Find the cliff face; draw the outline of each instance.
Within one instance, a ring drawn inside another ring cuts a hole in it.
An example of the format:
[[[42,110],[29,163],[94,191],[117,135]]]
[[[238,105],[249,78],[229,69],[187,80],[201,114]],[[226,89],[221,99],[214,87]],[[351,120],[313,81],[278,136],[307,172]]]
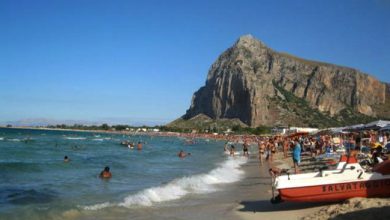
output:
[[[276,125],[319,126],[324,125],[329,126],[340,125],[344,123],[358,123],[363,120],[379,117],[390,118],[389,112],[382,106],[389,106],[389,100],[385,98],[389,94],[389,86],[368,75],[354,69],[323,63],[305,60],[286,54],[275,52],[250,35],[242,36],[231,48],[224,52],[210,68],[205,85],[194,94],[190,108],[182,118],[188,119],[202,113],[214,119],[227,118],[237,118],[249,126],[256,127],[260,125]]]

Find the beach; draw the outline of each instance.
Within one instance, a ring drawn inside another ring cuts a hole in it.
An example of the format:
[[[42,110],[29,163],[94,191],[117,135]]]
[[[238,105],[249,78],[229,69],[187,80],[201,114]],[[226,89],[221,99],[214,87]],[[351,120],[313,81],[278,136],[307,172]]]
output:
[[[332,218],[347,219],[352,217],[356,219],[386,219],[389,215],[390,199],[376,199],[354,198],[342,203],[300,203],[286,202],[278,204],[271,204],[270,200],[272,196],[269,168],[289,169],[292,174],[292,157],[283,158],[283,152],[275,153],[271,164],[263,159],[263,163],[259,162],[257,144],[251,144],[249,159],[240,155],[232,157],[223,153],[223,142],[213,140],[211,135],[201,139],[196,139],[193,144],[188,144],[187,137],[119,136],[79,132],[26,130],[7,130],[8,134],[3,131],[2,138],[3,151],[8,150],[10,155],[18,154],[26,156],[23,161],[18,162],[18,157],[10,160],[9,156],[1,158],[1,164],[4,168],[3,176],[9,178],[9,183],[2,181],[4,205],[1,214],[8,219],[21,219],[27,216],[31,219],[150,219],[213,219],[242,220],[263,219],[327,219]],[[134,140],[141,140],[146,144],[142,153],[131,150],[118,144],[124,138],[130,138]],[[102,181],[94,177],[106,163],[113,167],[113,177],[111,181]],[[309,155],[302,157],[301,171],[308,172],[323,165],[312,160]],[[185,159],[179,159],[175,154],[180,148],[190,152],[194,155]],[[64,164],[61,159],[65,153],[71,158],[70,164]],[[241,144],[235,143],[238,152],[242,153]],[[42,152],[51,157],[42,159]],[[41,184],[42,175],[46,176],[46,180]],[[62,178],[64,174],[75,178]],[[29,178],[36,178],[36,184]],[[13,173],[5,172],[12,169]]]
[[[272,196],[270,177],[268,171],[269,167],[276,167],[282,169],[287,169],[292,167],[292,159],[289,157],[284,159],[281,153],[277,153],[273,163],[269,166],[265,161],[263,165],[261,165],[256,155],[251,155],[249,162],[243,166],[247,176],[236,186],[239,193],[237,195],[239,199],[237,206],[233,210],[232,216],[244,220],[267,219],[281,219],[285,220],[290,219],[302,219],[306,220],[313,219],[368,219],[390,219],[390,198],[354,198],[338,203],[301,203],[285,202],[278,204],[271,204],[270,199]]]
[[[143,135],[101,134],[70,131],[57,131],[22,129],[0,129],[0,162],[2,181],[0,181],[0,219],[110,219],[114,218],[131,219],[150,219],[161,210],[169,209],[202,203],[202,198],[217,191],[223,191],[223,186],[240,180],[243,172],[239,168],[245,161],[240,158],[231,161],[223,151],[223,142],[211,140],[196,140],[196,143],[188,144],[185,138],[173,137],[155,137]],[[140,142],[144,145],[142,150],[133,149],[119,144],[124,140],[130,140],[135,143]],[[99,179],[98,174],[107,166],[111,168],[112,178],[108,180]],[[192,154],[186,158],[179,158],[177,154],[181,150]],[[65,156],[69,157],[70,161],[64,162]]]
[[[178,206],[170,207],[161,207],[147,214],[152,219],[188,219],[192,220],[201,219],[218,219],[235,220],[240,219],[244,220],[273,219],[302,219],[308,216],[315,216],[311,219],[315,219],[319,216],[314,214],[329,206],[329,204],[323,203],[289,203],[271,204],[270,200],[272,196],[271,185],[271,179],[268,170],[270,166],[265,162],[261,165],[256,153],[253,151],[248,160],[241,168],[245,173],[243,178],[239,181],[224,187],[224,191],[215,192],[205,196],[192,196],[192,198],[186,198],[187,201],[182,200]],[[283,167],[289,166],[287,162],[288,158],[286,160],[276,159],[273,163]],[[282,156],[281,152],[278,156]]]
[[[270,204],[271,192],[271,179],[268,172],[269,166],[266,161],[261,165],[257,157],[257,153],[253,151],[254,147],[252,145],[252,153],[246,163],[241,166],[241,170],[244,171],[244,177],[238,182],[222,186],[223,190],[208,194],[196,195],[192,195],[176,201],[173,201],[168,205],[161,204],[153,207],[147,207],[129,211],[139,217],[135,219],[185,219],[189,220],[206,219],[221,219],[232,220],[241,219],[245,220],[264,219],[301,219],[314,214],[329,206],[329,204],[321,203],[281,203],[276,205]],[[115,212],[115,219],[126,219],[128,213],[123,213]],[[285,167],[289,165],[284,160],[275,159],[274,164],[279,164]],[[101,212],[100,219],[110,219],[110,213]],[[240,159],[241,155],[235,158]]]
[[[234,215],[241,219],[247,220],[258,219],[300,219],[310,214],[320,210],[322,208],[327,206],[327,204],[315,203],[289,203],[271,204],[270,199],[272,198],[271,181],[270,174],[267,172],[270,166],[265,160],[261,166],[256,154],[252,155],[246,165],[243,166],[246,173],[246,178],[237,186],[241,193],[240,200],[237,206],[234,210]],[[286,160],[281,159],[282,153],[278,153],[276,158],[274,160],[273,165],[277,165],[282,168],[286,168],[290,165],[286,162],[289,158]]]

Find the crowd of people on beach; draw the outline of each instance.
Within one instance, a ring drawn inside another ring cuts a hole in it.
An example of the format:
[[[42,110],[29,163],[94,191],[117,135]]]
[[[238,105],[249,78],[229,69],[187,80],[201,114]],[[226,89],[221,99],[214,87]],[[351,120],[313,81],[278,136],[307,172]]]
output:
[[[258,157],[261,163],[265,160],[272,164],[274,155],[279,152],[283,153],[283,157],[286,158],[291,156],[295,173],[300,173],[299,166],[301,162],[301,155],[304,154],[314,158],[321,155],[328,156],[335,154],[351,154],[354,156],[362,155],[372,159],[372,165],[387,159],[386,153],[390,153],[390,141],[388,132],[370,131],[357,131],[343,132],[336,134],[322,132],[315,134],[303,133],[303,132],[286,135],[259,136],[251,135],[229,135],[225,136],[226,141],[224,148],[224,152],[232,156],[236,155],[238,150],[237,145],[242,145],[242,155],[248,157],[249,155],[248,147],[254,145],[258,145]]]
[[[313,157],[329,154],[337,152],[343,153],[354,154],[362,153],[370,155],[373,159],[373,163],[377,163],[386,158],[383,149],[390,151],[389,132],[367,131],[361,131],[359,132],[347,132],[335,134],[325,133],[327,132],[308,135],[308,133],[295,133],[288,135],[257,136],[255,135],[233,135],[189,133],[181,133],[165,132],[157,133],[161,136],[173,136],[185,138],[185,143],[190,145],[194,144],[196,138],[219,140],[226,140],[224,147],[224,151],[227,155],[234,156],[240,154],[237,146],[242,144],[242,156],[249,157],[249,150],[251,146],[257,146],[258,159],[262,165],[265,160],[270,164],[273,162],[275,154],[280,152],[285,159],[291,156],[295,173],[300,173],[299,166],[301,162],[301,155],[304,153]],[[124,141],[120,144],[127,146],[131,149],[135,148],[142,151],[143,146],[140,140],[135,147],[134,142]],[[108,166],[100,173],[99,178],[108,179],[113,177]],[[180,158],[184,158],[192,154],[181,150],[176,154]],[[66,155],[63,162],[69,162],[70,158]]]

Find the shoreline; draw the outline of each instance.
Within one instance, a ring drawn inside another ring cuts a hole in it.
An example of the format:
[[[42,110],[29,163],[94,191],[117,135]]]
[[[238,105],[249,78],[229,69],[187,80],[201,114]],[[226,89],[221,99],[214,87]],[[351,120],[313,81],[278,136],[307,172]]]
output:
[[[97,134],[109,134],[130,135],[128,136],[135,135],[155,136],[162,137],[176,137],[185,138],[190,141],[197,138],[202,139],[207,139],[225,141],[231,141],[235,142],[247,140],[250,144],[256,141],[256,136],[254,135],[228,134],[230,135],[221,134],[205,133],[183,133],[179,132],[157,131],[127,131],[105,130],[93,130],[71,129],[56,128],[38,127],[31,127],[25,126],[12,127],[0,126],[0,129],[24,129],[28,130],[49,131],[54,131],[75,132],[79,132]]]
[[[390,209],[390,198],[380,199],[354,198],[342,203],[298,203],[286,202],[278,204],[271,204],[270,200],[272,196],[271,185],[271,178],[268,172],[269,167],[276,167],[282,169],[292,169],[292,161],[291,157],[283,158],[283,151],[274,155],[274,161],[270,164],[265,160],[261,165],[258,156],[257,145],[253,144],[250,147],[250,156],[247,162],[239,168],[244,172],[242,179],[236,182],[223,186],[224,190],[207,194],[194,195],[190,194],[179,200],[170,202],[172,206],[157,205],[153,207],[144,207],[137,210],[115,208],[114,212],[110,213],[106,213],[103,211],[97,211],[101,219],[110,219],[115,218],[122,219],[126,219],[134,214],[137,219],[223,219],[230,220],[240,219],[244,220],[265,219],[326,219],[338,217],[338,215],[351,216],[357,216],[362,213],[366,216],[375,216],[375,219],[385,219],[379,214],[383,214],[386,217],[390,217],[389,210],[383,210],[383,206]],[[84,219],[84,217],[93,219],[98,214],[89,212],[81,215],[75,210],[71,210],[64,215],[64,219]],[[79,131],[72,129],[61,129],[31,128],[21,127],[12,129],[57,130],[60,131]],[[116,131],[102,131],[101,133],[110,133],[125,134],[124,132]],[[148,133],[136,133],[142,135],[157,135],[154,132]],[[98,131],[80,130],[80,132],[100,133]],[[371,210],[377,204],[381,209],[374,210],[374,215]],[[180,133],[170,133],[176,135],[181,138]],[[236,137],[246,138],[238,134]],[[212,139],[213,135],[206,137]],[[220,140],[217,137],[212,140]]]
[[[233,212],[240,219],[246,220],[263,219],[301,219],[320,210],[322,208],[327,206],[329,204],[323,203],[288,203],[288,202],[277,204],[271,204],[270,199],[272,198],[271,181],[271,177],[268,172],[270,165],[265,160],[261,166],[256,154],[250,158],[248,162],[256,165],[243,167],[246,173],[246,177],[242,181],[247,183],[248,187],[242,191],[247,195],[245,199],[240,201]],[[276,157],[270,166],[273,166],[278,163],[281,166],[288,166],[283,160]],[[282,153],[278,153],[278,157],[282,155]]]
[[[238,218],[244,220],[267,219],[278,219],[276,220],[285,219],[301,219],[320,210],[329,205],[326,203],[292,203],[286,202],[278,204],[271,204],[270,200],[272,197],[271,182],[271,178],[268,172],[269,164],[264,160],[262,166],[255,153],[253,153],[248,162],[253,165],[244,167],[246,178],[240,182],[243,182],[239,188],[247,195],[238,203],[233,211],[234,215]],[[284,159],[280,158],[284,155],[280,152],[276,156],[270,167],[277,165],[285,168],[289,166]],[[247,187],[241,186],[245,183]]]
[[[257,156],[257,152],[252,152],[247,162],[240,167],[244,171],[243,178],[237,182],[223,186],[224,190],[211,193],[211,194],[192,195],[173,202],[169,206],[142,208],[142,210],[149,209],[148,217],[142,217],[139,219],[177,219],[196,220],[200,219],[249,220],[260,220],[258,219],[276,220],[303,219],[308,216],[311,216],[329,206],[329,203],[290,203],[286,202],[275,205],[270,202],[272,196],[271,185],[271,179],[268,172],[269,166],[266,161],[261,167]],[[280,162],[275,159],[275,163]],[[141,213],[141,210],[136,211]]]
[[[277,204],[271,204],[270,200],[272,196],[270,175],[268,173],[269,165],[265,161],[263,166],[256,170],[252,167],[244,167],[247,177],[243,181],[255,178],[264,179],[268,178],[268,186],[261,186],[260,184],[250,180],[249,185],[246,189],[247,198],[238,202],[233,212],[240,219],[244,220],[273,219],[277,220],[298,219],[308,220],[312,219],[321,220],[331,219],[335,218],[340,219],[390,219],[390,198],[352,198],[343,202],[313,203],[284,202]],[[276,167],[280,169],[293,168],[291,157],[283,158],[283,153],[279,152],[270,167]],[[253,158],[248,163],[260,164],[258,158]]]

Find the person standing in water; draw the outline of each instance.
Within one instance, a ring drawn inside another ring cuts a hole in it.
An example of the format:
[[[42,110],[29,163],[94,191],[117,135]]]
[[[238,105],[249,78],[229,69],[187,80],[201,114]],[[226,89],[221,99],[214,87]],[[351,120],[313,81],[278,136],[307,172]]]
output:
[[[110,171],[110,169],[107,165],[101,173],[100,173],[99,177],[103,179],[108,179],[112,177],[112,175]]]
[[[243,156],[245,156],[249,157],[248,146],[247,142],[244,142],[243,147]]]
[[[231,145],[230,152],[230,156],[234,156],[235,152],[235,148],[234,145]]]
[[[224,146],[224,152],[228,152],[228,143],[230,142],[226,142]]]
[[[142,143],[139,141],[137,145],[137,150],[142,150]]]

